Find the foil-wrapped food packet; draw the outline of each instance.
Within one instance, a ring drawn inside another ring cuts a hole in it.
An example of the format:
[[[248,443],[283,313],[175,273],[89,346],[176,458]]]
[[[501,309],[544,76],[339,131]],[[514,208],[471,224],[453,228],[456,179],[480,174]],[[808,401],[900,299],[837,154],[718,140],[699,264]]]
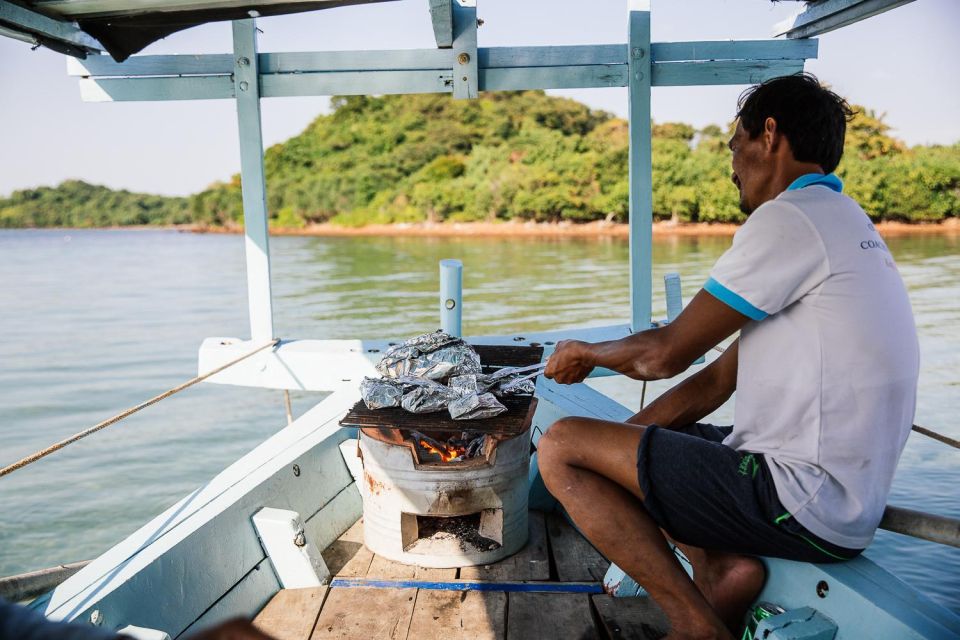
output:
[[[442,380],[454,375],[477,373],[481,371],[480,359],[475,350],[460,339],[441,331],[437,331],[412,338],[387,350],[375,368],[385,377],[417,376],[435,380]]]
[[[367,408],[373,410],[400,406],[402,397],[404,393],[404,384],[392,378],[377,379],[365,377],[361,383],[360,388],[361,397]]]
[[[490,380],[489,376],[477,373],[453,376],[449,379],[448,386],[464,395],[485,393],[495,386],[497,382]]]
[[[468,420],[488,418],[496,416],[506,411],[506,407],[491,393],[473,394],[462,396],[449,403],[448,411],[454,420]]]
[[[443,347],[437,350],[419,355],[411,361],[409,375],[417,376],[435,380],[442,380],[452,376],[475,373],[480,373],[481,367],[479,355],[467,344],[462,343]]]
[[[431,382],[427,384],[423,384],[404,394],[401,400],[401,407],[409,412],[419,414],[440,411],[448,407],[450,403],[460,397],[459,393],[442,384]]]
[[[533,395],[536,390],[536,384],[533,379],[525,378],[516,378],[501,381],[493,391],[498,396]]]

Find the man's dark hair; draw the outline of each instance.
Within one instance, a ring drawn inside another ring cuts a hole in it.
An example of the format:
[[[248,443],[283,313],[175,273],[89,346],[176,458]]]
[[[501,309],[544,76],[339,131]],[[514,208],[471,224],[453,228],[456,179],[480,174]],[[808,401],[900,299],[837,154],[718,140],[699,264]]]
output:
[[[806,72],[774,78],[745,90],[739,98],[737,115],[743,128],[752,140],[763,131],[766,118],[773,118],[777,124],[777,130],[784,134],[797,161],[817,163],[826,174],[835,170],[842,155],[847,121],[853,116],[854,112],[845,100],[820,84],[815,76]]]

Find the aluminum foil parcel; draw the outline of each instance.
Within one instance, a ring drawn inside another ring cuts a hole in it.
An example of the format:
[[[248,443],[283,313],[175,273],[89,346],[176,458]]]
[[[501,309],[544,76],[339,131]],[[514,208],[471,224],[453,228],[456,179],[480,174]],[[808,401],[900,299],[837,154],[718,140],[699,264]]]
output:
[[[449,412],[452,418],[458,420],[468,420],[490,418],[506,411],[506,407],[498,401],[492,393],[472,394],[463,396],[449,403]]]
[[[441,380],[457,375],[479,373],[481,369],[479,356],[474,349],[460,339],[440,331],[417,336],[389,349],[377,365],[377,370],[386,377],[396,378],[403,376],[423,377],[433,380]]]

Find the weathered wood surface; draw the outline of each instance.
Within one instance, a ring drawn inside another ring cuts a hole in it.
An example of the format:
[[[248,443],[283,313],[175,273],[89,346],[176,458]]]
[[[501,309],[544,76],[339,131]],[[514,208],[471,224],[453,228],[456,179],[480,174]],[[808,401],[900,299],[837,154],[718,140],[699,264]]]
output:
[[[566,519],[561,513],[553,512],[546,516],[547,525],[553,557],[560,582],[601,582],[610,564]]]
[[[419,590],[408,636],[409,640],[503,640],[505,636],[507,594],[500,592],[468,592]]]
[[[459,577],[466,580],[481,580],[493,582],[504,581],[548,580],[550,576],[549,558],[544,517],[543,512],[531,511],[529,515],[529,538],[526,546],[517,553],[496,563],[462,568]]]
[[[254,619],[253,624],[259,630],[278,640],[306,640],[310,637],[328,591],[327,586],[299,589],[287,589],[280,591]]]
[[[322,556],[333,576],[342,577],[362,577],[366,576],[373,559],[374,554],[363,545],[363,537],[362,520],[358,520],[352,527],[322,552]]]
[[[663,611],[648,597],[618,598],[603,594],[593,596],[592,600],[608,637],[612,640],[653,640],[665,636],[670,625]]]
[[[407,638],[417,594],[417,589],[346,588],[330,590],[314,629],[311,640],[333,639],[340,640],[403,640]]]
[[[589,595],[578,594],[509,593],[508,597],[507,622],[507,640],[527,640],[533,638],[567,638],[581,640],[599,640],[600,636],[594,624],[590,607]]]

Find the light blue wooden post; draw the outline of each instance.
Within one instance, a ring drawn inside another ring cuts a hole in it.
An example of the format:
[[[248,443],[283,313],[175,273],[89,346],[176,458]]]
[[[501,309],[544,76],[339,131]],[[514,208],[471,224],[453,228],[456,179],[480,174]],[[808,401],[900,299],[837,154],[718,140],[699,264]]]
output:
[[[479,77],[478,70],[476,0],[453,0],[452,5],[453,29],[452,63],[453,69],[453,97],[458,99],[477,98],[478,94]]]
[[[268,340],[274,338],[265,182],[261,125],[259,73],[255,19],[233,21],[234,57],[234,88],[237,105],[240,145],[243,209],[244,219],[249,314],[252,340]]]
[[[440,304],[441,330],[458,337],[462,336],[462,261],[454,259],[445,259],[440,261]]]
[[[628,55],[629,137],[629,208],[631,329],[635,332],[650,328],[652,288],[652,196],[651,103],[650,0],[629,0]]]

